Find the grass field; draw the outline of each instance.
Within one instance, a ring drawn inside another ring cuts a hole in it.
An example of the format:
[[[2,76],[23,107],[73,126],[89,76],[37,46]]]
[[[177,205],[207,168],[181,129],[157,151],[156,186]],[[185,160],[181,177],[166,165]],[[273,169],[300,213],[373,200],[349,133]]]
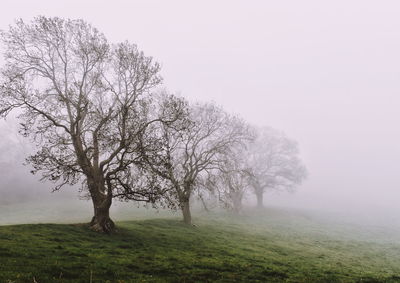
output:
[[[383,231],[376,229],[367,230],[354,226],[325,223],[298,214],[269,209],[264,211],[238,217],[221,214],[212,214],[195,218],[196,227],[188,227],[181,223],[179,218],[164,218],[118,222],[118,233],[111,235],[103,235],[88,231],[84,225],[61,224],[36,224],[5,226],[0,226],[0,282],[182,282],[400,282],[400,252],[399,235],[395,235],[391,238]]]

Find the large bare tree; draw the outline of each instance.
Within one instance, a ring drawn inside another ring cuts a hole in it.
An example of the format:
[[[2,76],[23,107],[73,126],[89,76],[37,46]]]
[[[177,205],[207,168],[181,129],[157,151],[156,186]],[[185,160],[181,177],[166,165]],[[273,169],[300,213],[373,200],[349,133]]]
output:
[[[280,131],[267,127],[263,127],[256,130],[257,135],[255,140],[249,144],[249,149],[247,153],[247,163],[246,167],[249,183],[252,187],[257,198],[257,207],[263,207],[263,196],[265,191],[270,190],[290,190],[301,183],[305,178],[307,174],[306,168],[299,157],[299,151],[297,142],[288,138]]]
[[[55,182],[55,191],[67,184],[82,183],[92,200],[94,208],[94,215],[90,224],[91,228],[97,231],[112,232],[115,225],[108,215],[113,196],[123,196],[136,200],[155,201],[159,186],[154,186],[154,178],[142,178],[146,175],[141,168],[135,166],[139,159],[139,153],[143,151],[140,135],[155,121],[173,121],[180,109],[172,109],[163,111],[168,117],[157,117],[152,109],[158,106],[152,97],[152,93],[162,80],[159,74],[160,65],[137,49],[136,45],[127,42],[110,45],[104,35],[83,20],[66,20],[58,18],[48,18],[40,16],[28,24],[21,20],[0,35],[5,47],[5,65],[1,72],[0,113],[4,118],[12,109],[19,109],[22,133],[37,143],[38,151],[27,159],[33,167],[33,172],[41,172],[43,178]],[[163,104],[172,107],[177,106],[173,104]],[[136,181],[141,178],[139,185]]]
[[[175,205],[182,210],[183,219],[186,224],[191,224],[192,220],[190,208],[190,200],[196,188],[198,188],[208,176],[221,169],[224,164],[229,160],[232,150],[236,147],[244,144],[249,135],[247,124],[237,117],[228,114],[222,109],[213,104],[196,104],[189,106],[187,102],[185,118],[180,120],[180,127],[178,128],[169,126],[164,123],[160,123],[158,128],[160,141],[163,149],[162,152],[152,155],[146,154],[147,165],[158,175],[169,181],[171,189],[167,195],[171,204]]]

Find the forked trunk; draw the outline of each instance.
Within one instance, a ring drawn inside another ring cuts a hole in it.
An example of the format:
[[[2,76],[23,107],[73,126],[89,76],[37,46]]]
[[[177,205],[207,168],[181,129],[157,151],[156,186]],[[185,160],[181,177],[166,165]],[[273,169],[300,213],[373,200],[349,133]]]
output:
[[[186,200],[181,203],[181,207],[183,216],[183,220],[185,224],[191,225],[192,223],[192,221],[190,209],[190,205],[189,200]]]

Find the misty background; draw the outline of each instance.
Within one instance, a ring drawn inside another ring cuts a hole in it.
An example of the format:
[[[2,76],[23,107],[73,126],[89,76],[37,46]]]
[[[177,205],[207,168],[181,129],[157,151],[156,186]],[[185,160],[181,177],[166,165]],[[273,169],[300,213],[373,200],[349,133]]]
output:
[[[96,1],[16,1],[2,0],[0,12],[0,29],[7,29],[17,17],[29,21],[37,15],[84,19],[102,31],[111,42],[128,40],[161,63],[165,86],[170,90],[194,100],[217,102],[230,112],[236,112],[251,123],[261,126],[266,125],[282,130],[290,137],[298,141],[302,158],[309,171],[309,178],[293,193],[270,193],[265,196],[265,205],[315,211],[346,219],[362,218],[376,224],[387,223],[400,226],[400,176],[399,172],[400,154],[399,106],[400,102],[400,19],[399,14],[400,4],[396,1],[228,1]],[[32,201],[32,210],[45,208],[35,204],[58,199],[76,202],[76,206],[90,210],[85,201],[78,201],[76,187],[51,194],[50,185],[38,182],[38,177],[30,174],[30,168],[22,165],[30,146],[17,132],[17,122],[12,117],[0,122],[0,153],[1,177],[0,190],[7,192],[6,199],[12,204],[21,201]],[[1,57],[0,66],[5,62]]]

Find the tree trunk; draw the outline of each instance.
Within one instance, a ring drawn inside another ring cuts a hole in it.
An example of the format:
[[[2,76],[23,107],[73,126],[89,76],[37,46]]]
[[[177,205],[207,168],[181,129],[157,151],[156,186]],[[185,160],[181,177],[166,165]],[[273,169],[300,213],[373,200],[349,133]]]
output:
[[[263,202],[263,191],[261,190],[259,190],[255,192],[257,200],[257,208],[262,208],[264,207]]]
[[[102,184],[95,186],[91,186],[90,191],[94,208],[94,215],[90,223],[90,229],[91,229],[97,232],[110,233],[114,232],[115,228],[115,224],[111,219],[109,215],[109,211],[112,203],[112,194],[103,194],[104,190],[100,190]]]
[[[111,233],[114,232],[115,228],[115,224],[114,223],[109,216],[109,209],[111,205],[111,201],[110,200],[110,205],[98,204],[99,205],[94,204],[94,215],[90,223],[90,229],[91,229],[97,232],[107,233]]]
[[[191,225],[192,223],[192,221],[190,209],[190,205],[189,200],[184,200],[186,201],[181,202],[181,207],[183,216],[183,220],[185,224]]]
[[[242,195],[239,193],[237,193],[233,195],[233,212],[236,214],[240,214],[240,213],[242,209]]]
[[[210,210],[209,210],[205,201],[202,196],[203,195],[199,195],[199,197],[202,203],[203,207],[206,212],[210,212]]]

